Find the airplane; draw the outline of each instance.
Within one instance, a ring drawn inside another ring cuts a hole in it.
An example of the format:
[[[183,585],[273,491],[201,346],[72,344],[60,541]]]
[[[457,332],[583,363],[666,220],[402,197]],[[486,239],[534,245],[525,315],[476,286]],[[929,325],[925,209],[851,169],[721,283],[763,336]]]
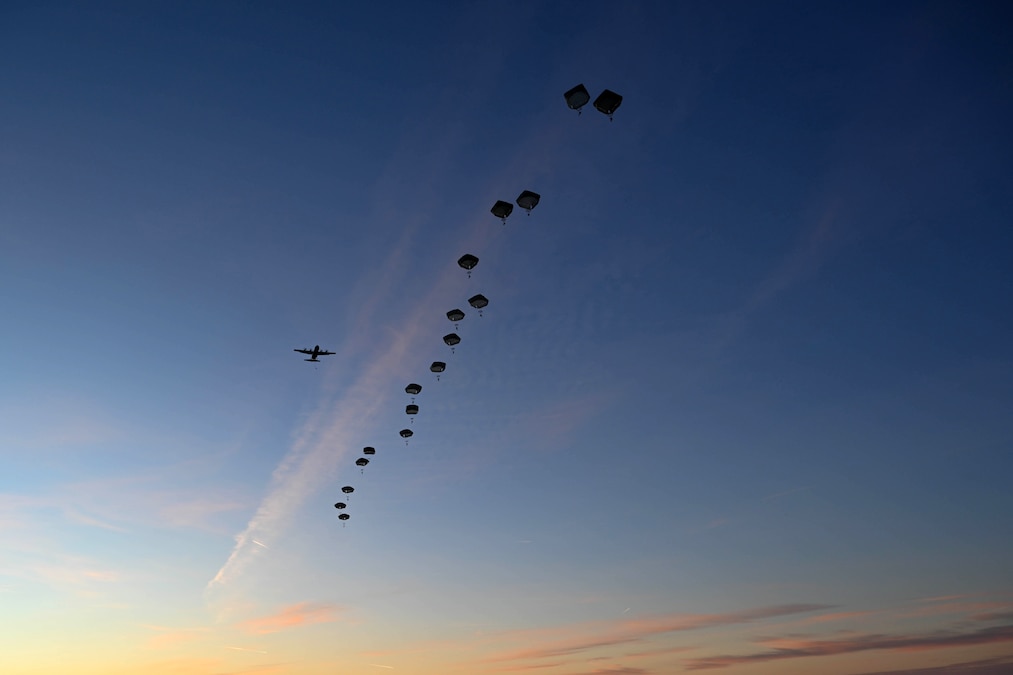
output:
[[[306,349],[294,349],[294,351],[311,355],[311,358],[305,359],[303,360],[310,362],[319,362],[317,357],[336,354],[334,352],[324,351],[320,349],[319,345],[316,345],[312,350]]]

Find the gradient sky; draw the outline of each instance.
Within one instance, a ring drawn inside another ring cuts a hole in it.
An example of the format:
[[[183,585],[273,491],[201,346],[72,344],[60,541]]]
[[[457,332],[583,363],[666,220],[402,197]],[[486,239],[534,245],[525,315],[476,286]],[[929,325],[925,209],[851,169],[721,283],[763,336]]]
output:
[[[732,675],[1013,674],[1013,53],[1006,3],[657,3],[612,2],[308,3],[225,2],[5,3],[0,6],[0,664],[3,675],[363,675],[388,672],[428,675],[660,675],[701,671]],[[578,83],[625,96],[615,118],[567,109],[561,93]],[[543,195],[530,217],[518,208],[504,226],[488,210],[528,188]],[[400,440],[409,381],[424,385],[409,445]],[[452,307],[466,309],[455,354],[441,342]],[[355,486],[344,527],[332,506],[346,483]],[[315,365],[291,350],[316,344],[337,353]],[[454,262],[466,252],[482,259],[470,279]],[[481,318],[465,302],[477,292],[491,299]],[[366,444],[378,451],[363,473],[353,464]],[[450,365],[439,383],[427,368],[436,358]]]

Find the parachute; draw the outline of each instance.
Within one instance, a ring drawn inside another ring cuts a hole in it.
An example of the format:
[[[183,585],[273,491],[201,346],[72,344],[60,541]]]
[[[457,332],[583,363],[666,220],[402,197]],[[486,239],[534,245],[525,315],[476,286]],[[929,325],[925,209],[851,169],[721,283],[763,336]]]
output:
[[[356,460],[356,465],[361,467],[360,473],[364,473],[364,467],[369,464],[369,460],[363,457]]]
[[[437,380],[440,381],[440,373],[444,372],[446,368],[446,362],[435,361],[430,365],[430,370],[437,375]]]
[[[581,108],[589,102],[590,96],[588,91],[582,83],[565,92],[564,97],[569,108],[578,111],[579,116],[581,113]]]
[[[346,521],[351,518],[350,517],[348,513],[343,513],[338,516],[339,520]]]
[[[342,492],[346,494],[350,494],[354,492],[354,488],[351,486],[345,486],[341,488]]]
[[[595,100],[593,104],[596,109],[609,117],[610,121],[612,121],[614,113],[622,103],[623,97],[620,95],[607,89],[605,89]]]
[[[410,395],[414,396],[420,393],[423,387],[420,384],[412,383],[407,385],[405,389],[406,393],[410,394]]]
[[[491,212],[502,220],[504,225],[508,216],[512,213],[513,205],[507,201],[498,200],[491,209]]]
[[[374,455],[376,452],[375,448],[370,446],[363,447],[363,451],[365,455]]]
[[[458,327],[458,322],[462,320],[465,317],[465,313],[461,310],[456,308],[447,312],[447,318],[455,324],[455,331]]]
[[[408,439],[413,436],[413,432],[409,429],[405,428],[407,429],[402,429],[399,433],[401,437],[405,439],[405,444],[408,445]]]
[[[341,510],[346,508],[346,504],[343,502],[339,502],[334,504],[334,507],[339,510]]]
[[[531,191],[525,190],[517,197],[516,201],[517,205],[526,210],[527,214],[530,215],[531,210],[537,206],[540,200],[540,195]]]
[[[461,338],[455,333],[451,333],[444,336],[443,340],[447,345],[451,347],[452,352],[454,354],[455,346],[461,342]]]
[[[479,260],[476,256],[470,254],[466,254],[457,260],[458,265],[467,271],[469,279],[471,276],[471,271],[478,264]]]
[[[482,316],[482,309],[488,305],[488,299],[484,295],[478,294],[468,299],[468,301],[471,306],[479,310],[479,315]]]
[[[418,405],[411,404],[406,406],[406,414],[410,415],[414,415],[418,413],[419,409]]]

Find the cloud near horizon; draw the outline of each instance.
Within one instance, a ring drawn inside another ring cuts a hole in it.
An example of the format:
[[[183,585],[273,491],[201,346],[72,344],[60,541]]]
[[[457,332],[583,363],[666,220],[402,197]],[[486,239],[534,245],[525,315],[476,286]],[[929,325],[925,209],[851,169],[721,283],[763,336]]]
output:
[[[720,655],[691,659],[684,662],[686,670],[702,670],[814,656],[827,656],[874,650],[916,651],[954,647],[1013,642],[1013,625],[1003,625],[966,632],[938,631],[917,635],[900,635],[894,636],[878,634],[858,635],[836,640],[827,640],[796,638],[776,638],[765,640],[765,644],[776,645],[773,649],[742,655]]]
[[[936,666],[921,668],[861,673],[855,675],[1013,675],[1013,657],[999,657],[990,659],[956,663],[942,666]]]
[[[502,636],[525,642],[542,638],[547,634],[568,631],[572,634],[546,641],[542,645],[502,652],[482,660],[486,663],[498,663],[512,661],[569,656],[598,648],[624,644],[642,643],[648,637],[667,633],[689,631],[721,626],[748,623],[760,620],[827,609],[833,606],[810,604],[791,604],[757,608],[721,614],[678,614],[660,615],[586,624],[553,630],[521,631]]]

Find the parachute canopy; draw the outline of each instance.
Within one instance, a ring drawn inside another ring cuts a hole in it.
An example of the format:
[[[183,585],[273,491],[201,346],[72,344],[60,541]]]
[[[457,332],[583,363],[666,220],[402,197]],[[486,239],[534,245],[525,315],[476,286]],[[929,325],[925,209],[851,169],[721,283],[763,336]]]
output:
[[[488,300],[483,294],[478,294],[468,299],[469,304],[473,307],[480,310],[485,307],[489,304]]]
[[[459,266],[466,270],[470,271],[478,264],[479,260],[477,257],[471,254],[466,254],[457,260]]]
[[[421,392],[422,386],[416,383],[412,383],[407,385],[405,389],[406,393],[407,393],[413,396],[418,394]]]
[[[461,338],[455,333],[451,333],[443,336],[443,341],[449,346],[453,347],[461,342]]]
[[[346,508],[346,504],[343,502],[339,502],[334,504],[334,507],[339,510],[344,509]]]
[[[351,486],[345,486],[341,488],[342,492],[346,494],[350,494],[354,492],[354,488]]]
[[[374,455],[376,451],[374,447],[368,446],[363,449],[364,454],[369,455]]]
[[[406,414],[411,415],[416,415],[419,411],[419,406],[414,404],[406,405]]]
[[[620,95],[607,89],[605,89],[595,100],[593,104],[596,109],[605,114],[611,119],[613,114],[622,103],[623,97]]]
[[[411,437],[413,436],[413,432],[409,429],[403,429],[399,432],[401,437],[406,439]]]
[[[500,218],[503,222],[505,224],[507,217],[512,213],[513,205],[507,201],[498,200],[494,205],[491,210],[494,215]]]
[[[435,373],[441,373],[445,371],[446,367],[446,362],[435,361],[430,365],[430,370]]]
[[[369,464],[369,460],[363,457],[356,460],[356,465],[362,467],[363,467]]]
[[[343,521],[346,520],[350,519],[350,518],[349,514],[343,513],[339,514],[338,518]]]
[[[564,97],[569,108],[579,111],[582,107],[587,104],[590,99],[589,92],[582,83],[565,92]]]
[[[457,322],[461,321],[465,317],[465,313],[461,310],[456,308],[447,312],[447,317],[450,321]]]
[[[517,205],[526,210],[529,216],[532,209],[537,206],[540,200],[540,194],[531,191],[525,190],[517,197],[516,201]]]

